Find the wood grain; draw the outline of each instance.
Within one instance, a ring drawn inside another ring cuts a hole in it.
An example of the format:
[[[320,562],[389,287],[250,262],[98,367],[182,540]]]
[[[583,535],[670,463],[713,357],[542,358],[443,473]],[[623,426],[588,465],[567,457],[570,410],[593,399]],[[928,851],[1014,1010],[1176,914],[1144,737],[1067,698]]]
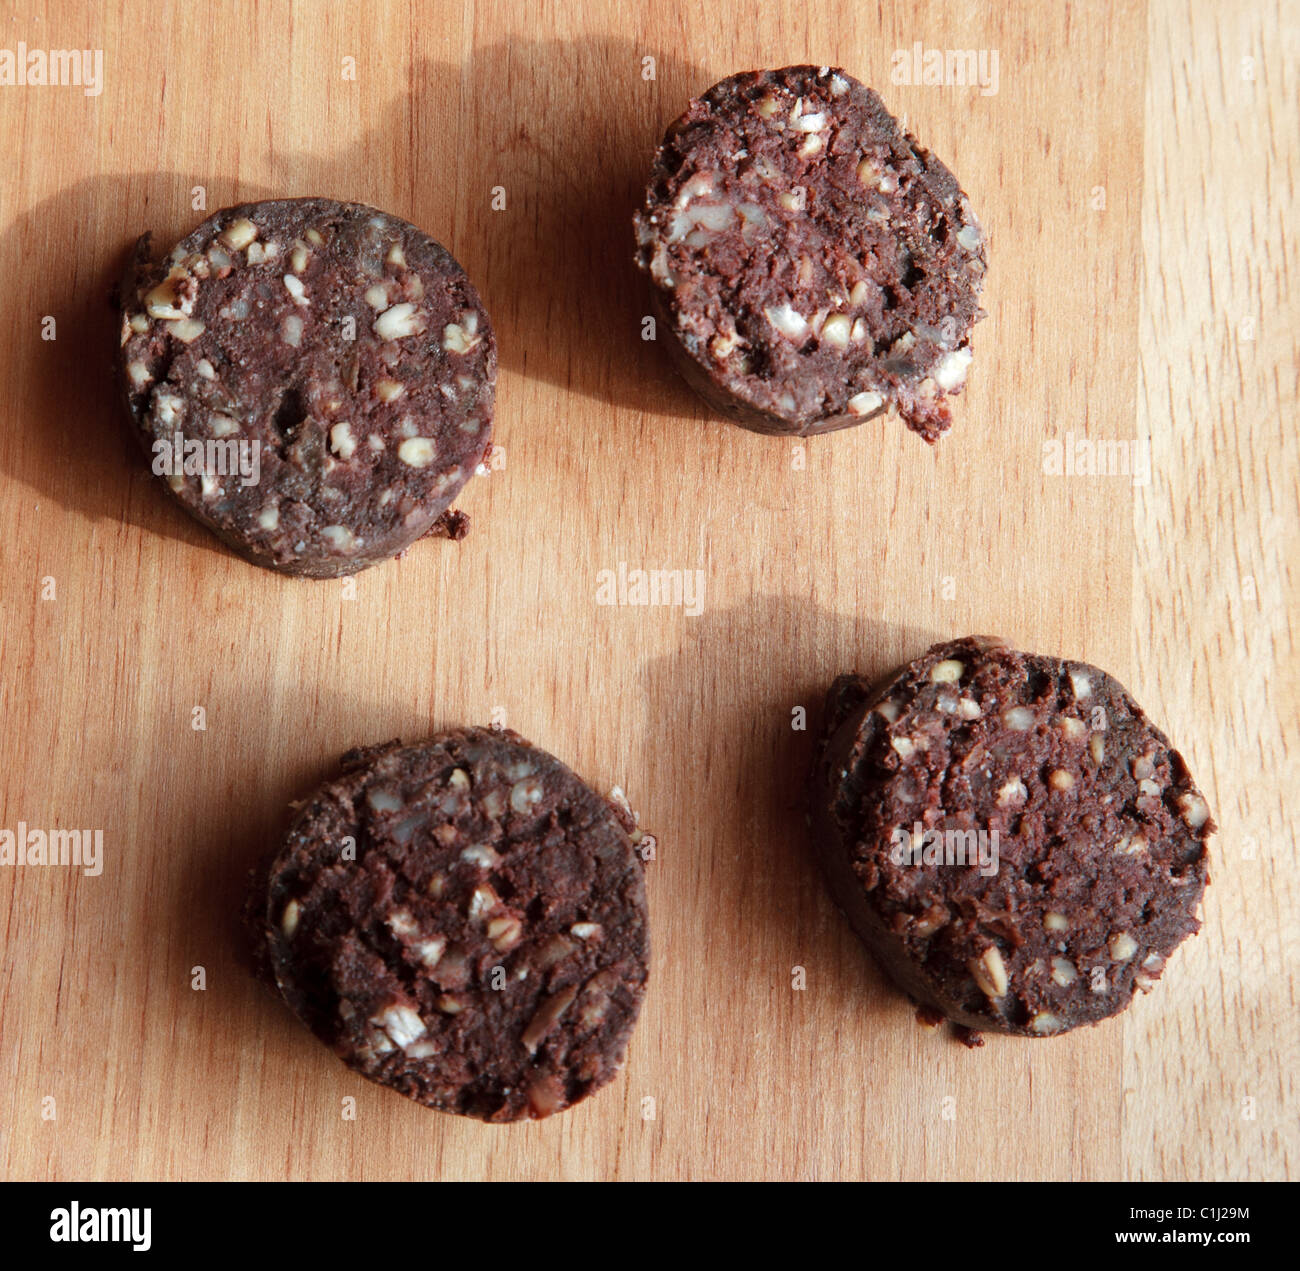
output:
[[[26,3],[0,27],[0,47],[103,48],[105,91],[2,87],[0,221],[6,358],[1,361],[0,823],[102,828],[104,873],[5,868],[0,1008],[0,1167],[9,1178],[1206,1178],[1295,1176],[1297,942],[1294,822],[1284,804],[1298,783],[1295,642],[1297,508],[1295,239],[1284,230],[1297,168],[1297,23],[1282,4],[878,5],[769,4],[597,3],[86,5]],[[1123,1021],[1039,1044],[996,1038],[972,1053],[919,1026],[844,926],[811,865],[799,801],[811,734],[791,727],[841,669],[882,670],[940,638],[975,630],[1111,667],[1186,750],[1223,824],[1203,931]],[[277,833],[283,812],[348,747],[494,714],[602,785],[622,784],[661,845],[649,872],[655,952],[651,991],[620,1082],[550,1123],[495,1129],[429,1113],[351,1075],[247,977],[234,923],[246,869]],[[197,221],[195,186],[212,209],[240,199],[301,192],[364,200],[411,219],[449,245],[484,293],[502,348],[497,433],[507,464],[465,491],[474,529],[463,544],[429,543],[345,586],[280,579],[234,560],[166,501],[123,443],[107,388],[115,324],[105,296],[127,245],[142,227],[169,243]],[[630,211],[659,133],[692,94],[741,67],[837,62],[871,84],[960,175],[991,236],[991,266],[974,370],[952,433],[932,452],[891,419],[796,446],[713,422],[639,333],[647,300],[631,265]],[[596,605],[597,574],[619,566],[704,571],[703,612]],[[1048,475],[1042,442],[1068,437],[1151,441],[1152,482]],[[914,45],[998,51],[998,90],[890,83],[891,53]]]
[[[1300,124],[1297,114],[1300,20],[1284,5],[1218,7],[1174,5],[1152,7],[1149,26],[1143,226],[1144,263],[1138,431],[1153,438],[1153,482],[1135,498],[1134,664],[1147,672],[1144,693],[1174,735],[1187,738],[1188,758],[1212,795],[1220,827],[1202,938],[1188,945],[1162,1012],[1133,1013],[1125,1022],[1124,1147],[1127,1169],[1134,1177],[1295,1178],[1299,1151],[1295,1066],[1279,1059],[1300,1053],[1297,970],[1300,965],[1294,795],[1300,784],[1300,718],[1295,639],[1300,525],[1300,455],[1295,432],[1300,301],[1287,290],[1300,256],[1281,219],[1294,200]],[[1238,153],[1252,156],[1246,180],[1226,183],[1221,175]]]

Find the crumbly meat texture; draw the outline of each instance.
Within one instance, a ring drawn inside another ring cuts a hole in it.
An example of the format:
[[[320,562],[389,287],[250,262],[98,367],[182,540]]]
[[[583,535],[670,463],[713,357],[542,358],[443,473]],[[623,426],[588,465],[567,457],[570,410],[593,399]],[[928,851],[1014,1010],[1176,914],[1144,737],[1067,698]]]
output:
[[[624,811],[596,794],[562,763],[508,731],[465,728],[404,748],[397,741],[344,756],[344,772],[305,802],[278,854],[253,876],[246,916],[258,970],[306,1025],[354,1070],[429,1107],[496,1122],[545,1117],[581,1100],[615,1078],[646,990],[649,944],[643,863],[632,839],[641,837]]]
[[[135,432],[156,471],[187,510],[248,560],[279,571],[314,577],[343,576],[395,555],[427,533],[446,532],[441,517],[489,449],[497,354],[491,324],[475,290],[449,252],[413,225],[369,207],[313,198],[247,204],[219,211],[155,265],[145,234],[121,288],[120,381]]]
[[[1208,879],[1206,841],[1215,826],[1180,754],[1113,677],[1088,664],[1017,652],[991,639],[972,637],[935,646],[901,672],[875,687],[854,675],[838,679],[828,696],[825,732],[811,787],[814,836],[833,894],[857,931],[895,980],[914,998],[967,1028],[1042,1037],[1101,1020],[1125,1009],[1136,990],[1151,991],[1173,949],[1200,926],[1195,915]],[[937,856],[941,841],[928,831],[997,833],[997,873]]]
[[[639,264],[653,282],[654,303],[669,346],[688,381],[728,418],[759,431],[806,435],[860,423],[893,405],[908,427],[932,443],[950,426],[949,397],[961,391],[972,356],[969,331],[982,312],[977,305],[986,263],[983,233],[968,200],[947,168],[899,126],[876,94],[840,69],[801,66],[735,75],[712,88],[671,125],[658,152],[643,206],[635,218]]]

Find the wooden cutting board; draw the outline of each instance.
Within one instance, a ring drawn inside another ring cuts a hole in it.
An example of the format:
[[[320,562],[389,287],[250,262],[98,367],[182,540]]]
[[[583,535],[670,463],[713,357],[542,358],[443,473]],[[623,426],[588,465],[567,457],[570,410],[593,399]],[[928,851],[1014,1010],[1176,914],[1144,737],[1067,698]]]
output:
[[[1,868],[0,1159],[12,1178],[1251,1178],[1295,1176],[1297,1125],[1296,791],[1297,337],[1295,191],[1300,26],[1289,4],[661,3],[126,4],[23,1],[0,22],[0,48],[102,49],[102,88],[0,85],[0,277],[3,281],[0,825],[101,828],[104,870]],[[1046,1042],[994,1038],[975,1052],[921,1027],[846,929],[810,861],[800,799],[822,692],[839,670],[882,671],[938,639],[974,631],[1105,665],[1121,678],[1185,752],[1221,823],[1202,933],[1123,1019]],[[601,788],[621,784],[660,844],[649,871],[655,951],[651,991],[619,1083],[549,1123],[494,1128],[428,1112],[350,1074],[248,977],[238,956],[236,914],[246,869],[278,832],[283,812],[351,745],[496,718],[556,753]],[[129,242],[144,227],[169,244],[210,211],[236,200],[301,193],[366,201],[410,219],[447,244],[479,285],[500,335],[497,437],[506,462],[463,494],[474,528],[463,544],[432,541],[345,584],[282,579],[232,558],[170,503],[121,440],[107,372],[116,332],[106,293]],[[891,419],[798,444],[713,421],[640,333],[647,298],[631,263],[630,213],[661,130],[693,94],[740,68],[836,63],[868,82],[959,175],[989,233],[991,263],[975,364],[951,434],[932,450]],[[701,570],[700,609],[598,605],[601,570]],[[1044,442],[1149,440],[1150,480],[1050,473]],[[912,82],[916,48],[983,51],[987,85]]]

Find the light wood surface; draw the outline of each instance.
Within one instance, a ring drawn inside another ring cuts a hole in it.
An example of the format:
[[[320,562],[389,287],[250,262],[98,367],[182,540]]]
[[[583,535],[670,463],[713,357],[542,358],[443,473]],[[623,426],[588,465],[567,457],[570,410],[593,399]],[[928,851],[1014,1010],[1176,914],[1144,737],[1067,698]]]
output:
[[[1298,1163],[1296,789],[1297,335],[1295,199],[1300,28],[1291,5],[675,3],[97,4],[23,2],[0,21],[0,48],[102,48],[104,88],[0,87],[0,262],[5,357],[0,358],[0,824],[103,829],[103,874],[34,867],[1,869],[0,1168],[8,1178],[932,1178],[1281,1178]],[[833,908],[810,859],[800,801],[821,694],[839,670],[881,671],[945,636],[981,631],[1113,669],[1184,750],[1221,823],[1202,933],[1122,1020],[1041,1043],[994,1038],[975,1052],[918,1026]],[[431,1113],[350,1074],[245,974],[235,921],[245,874],[296,799],[350,746],[494,716],[603,786],[623,785],[660,847],[648,869],[655,951],[650,994],[619,1083],[549,1123],[496,1128]],[[497,436],[507,463],[463,494],[474,527],[464,543],[429,542],[345,585],[285,580],[235,560],[170,504],[121,439],[106,373],[116,334],[107,289],[139,229],[168,244],[198,221],[197,186],[209,211],[239,199],[301,193],[360,199],[411,219],[450,247],[480,287],[501,341]],[[891,419],[797,445],[713,422],[639,332],[647,299],[631,263],[630,211],[661,130],[692,95],[739,68],[838,63],[871,85],[960,176],[989,233],[991,264],[975,364],[951,434],[933,451]],[[1150,438],[1151,482],[1045,473],[1044,440]],[[702,570],[703,610],[598,606],[599,570]],[[924,47],[998,51],[998,89],[890,83],[892,52]]]

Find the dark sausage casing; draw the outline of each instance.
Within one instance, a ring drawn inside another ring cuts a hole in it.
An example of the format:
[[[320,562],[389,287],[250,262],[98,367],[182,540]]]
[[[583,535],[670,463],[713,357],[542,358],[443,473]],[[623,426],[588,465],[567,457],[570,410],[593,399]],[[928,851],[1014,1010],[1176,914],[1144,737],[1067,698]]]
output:
[[[876,94],[839,69],[800,66],[736,75],[714,86],[669,127],[656,156],[643,206],[636,214],[637,262],[650,278],[657,325],[684,376],[714,408],[738,424],[761,432],[806,435],[858,424],[893,406],[909,428],[931,442],[950,426],[949,397],[961,391],[971,359],[970,328],[983,315],[977,303],[985,269],[984,235],[967,199],[949,170],[896,123]]]
[[[1198,929],[1196,911],[1208,880],[1206,841],[1215,825],[1179,753],[1114,678],[1089,664],[1018,652],[995,641],[973,637],[940,644],[878,685],[843,675],[830,690],[823,742],[813,772],[811,809],[815,843],[833,894],[859,935],[896,982],[916,1000],[969,1028],[1042,1037],[1122,1012],[1137,990],[1150,991],[1178,943]]]

